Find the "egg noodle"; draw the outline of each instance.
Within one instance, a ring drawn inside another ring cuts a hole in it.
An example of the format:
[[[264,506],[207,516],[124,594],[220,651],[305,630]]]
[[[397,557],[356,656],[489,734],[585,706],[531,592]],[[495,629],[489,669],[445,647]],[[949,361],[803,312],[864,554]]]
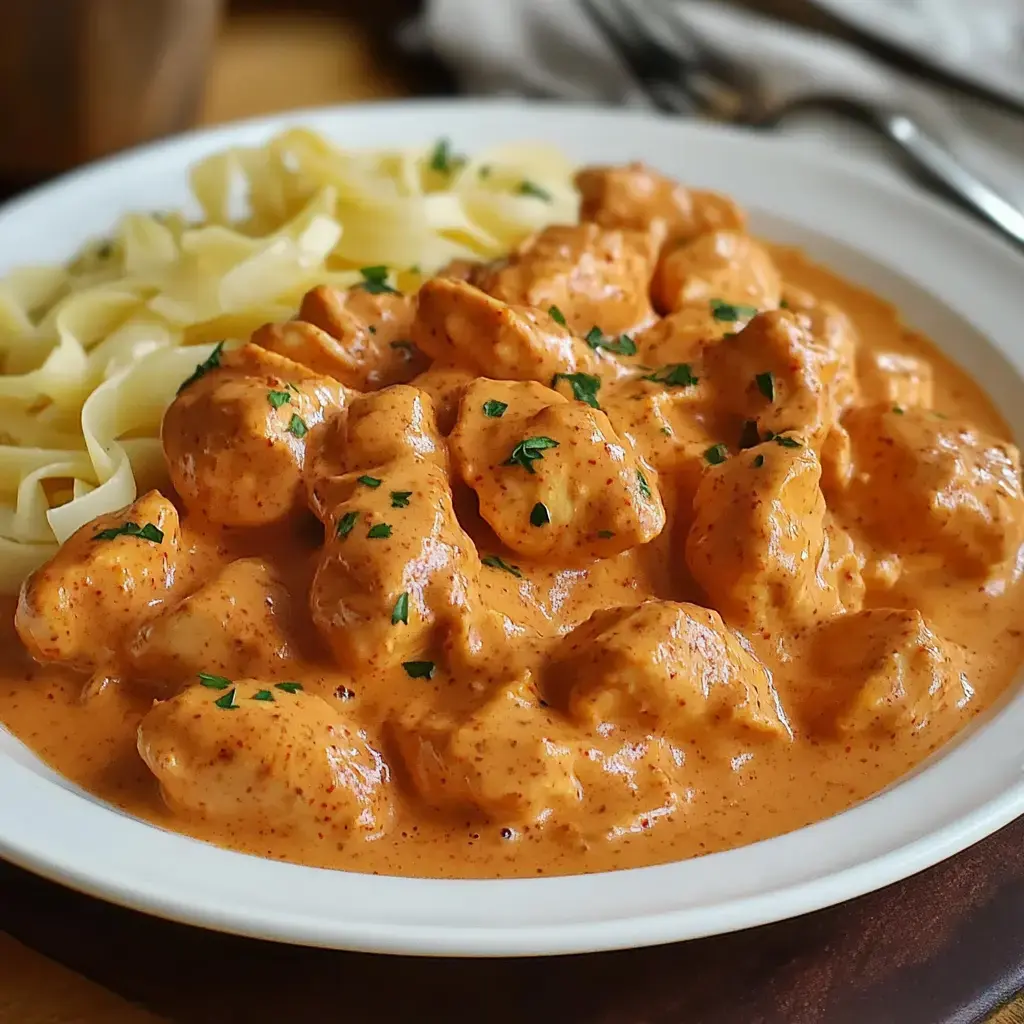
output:
[[[244,340],[263,323],[292,318],[304,293],[319,283],[345,287],[361,282],[360,267],[387,265],[391,283],[408,292],[452,258],[497,258],[549,223],[575,221],[577,201],[569,162],[556,150],[540,145],[511,145],[468,158],[455,155],[445,141],[424,149],[345,151],[310,130],[292,129],[255,148],[236,148],[210,156],[191,170],[191,187],[204,215],[191,223],[180,214],[129,213],[108,239],[92,242],[67,266],[19,268],[0,281],[0,400],[0,592],[15,593],[26,575],[49,558],[70,534],[98,515],[118,509],[165,479],[159,435],[162,415],[183,381],[220,340]]]

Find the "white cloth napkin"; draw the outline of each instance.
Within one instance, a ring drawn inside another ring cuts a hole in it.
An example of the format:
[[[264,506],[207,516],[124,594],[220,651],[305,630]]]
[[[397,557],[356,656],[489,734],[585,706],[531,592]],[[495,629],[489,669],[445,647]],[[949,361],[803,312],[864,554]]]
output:
[[[1024,119],[899,73],[848,44],[722,3],[705,0],[675,0],[680,12],[699,33],[718,48],[756,69],[769,99],[782,101],[817,91],[840,92],[896,104],[916,115],[981,175],[1024,209]],[[519,95],[644,105],[644,93],[574,0],[429,0],[424,15],[411,34],[413,45],[427,45],[456,72],[465,93]],[[842,145],[853,157],[862,156],[879,173],[900,174],[899,164],[882,142],[838,116],[816,114],[787,122],[778,130],[831,146]],[[964,17],[969,17],[971,4],[964,2]]]

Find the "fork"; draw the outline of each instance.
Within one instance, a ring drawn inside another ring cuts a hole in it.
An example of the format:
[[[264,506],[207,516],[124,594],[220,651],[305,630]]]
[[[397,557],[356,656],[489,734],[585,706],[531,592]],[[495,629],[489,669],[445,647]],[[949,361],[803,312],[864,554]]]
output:
[[[886,139],[920,180],[939,193],[952,199],[1020,246],[1024,246],[1024,213],[974,174],[939,140],[909,114],[896,108],[834,93],[811,93],[780,104],[768,104],[756,74],[702,39],[685,21],[681,13],[665,2],[653,3],[648,0],[579,0],[584,12],[637,79],[656,108],[673,113],[694,113],[759,129],[772,128],[791,115],[815,109],[839,114],[869,127]]]

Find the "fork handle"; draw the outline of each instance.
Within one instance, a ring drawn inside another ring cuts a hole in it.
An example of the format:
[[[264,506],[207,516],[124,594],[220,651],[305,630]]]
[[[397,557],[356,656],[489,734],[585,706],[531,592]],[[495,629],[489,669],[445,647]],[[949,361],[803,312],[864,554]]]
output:
[[[815,96],[798,101],[785,109],[787,115],[801,108],[819,107],[844,114],[878,131],[903,157],[908,164],[926,183],[955,200],[970,212],[995,228],[1018,245],[1024,247],[1024,212],[1000,194],[963,164],[946,145],[928,132],[913,118],[901,111],[844,97],[831,96],[821,97]]]

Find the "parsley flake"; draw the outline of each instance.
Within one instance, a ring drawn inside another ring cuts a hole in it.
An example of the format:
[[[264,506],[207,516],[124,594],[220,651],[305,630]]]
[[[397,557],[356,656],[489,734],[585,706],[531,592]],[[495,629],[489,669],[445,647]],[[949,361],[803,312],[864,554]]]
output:
[[[770,402],[774,402],[775,395],[774,380],[773,374],[768,371],[755,375],[756,385],[761,394]]]
[[[214,701],[214,705],[221,709],[230,710],[237,709],[236,696],[236,689],[233,688],[223,696]]]
[[[728,448],[723,444],[717,444],[705,450],[703,454],[706,461],[712,465],[718,465],[726,461],[728,457]]]
[[[222,351],[225,341],[220,341],[216,345],[206,360],[196,365],[195,369],[192,374],[181,383],[177,390],[178,395],[190,385],[201,378],[207,373],[214,369],[219,368]]]
[[[553,197],[550,192],[530,180],[524,179],[520,183],[517,189],[518,194],[532,197],[550,203]]]
[[[728,303],[720,299],[711,298],[710,307],[713,318],[720,322],[734,322],[744,319],[748,319],[757,315],[758,311],[757,307],[749,305]]]
[[[507,403],[496,400],[489,400],[483,404],[482,408],[484,415],[490,418],[498,418],[502,417],[508,407]]]
[[[374,525],[368,530],[367,537],[371,539],[376,539],[389,538],[392,533],[392,529],[390,525],[386,523],[379,523]]]
[[[274,698],[270,690],[262,689],[252,695],[251,699],[256,701],[273,702]]]
[[[303,419],[296,414],[292,414],[287,429],[291,434],[297,438],[301,439],[307,434],[308,430],[307,426]]]
[[[639,468],[636,472],[639,488],[641,493],[645,498],[650,499],[652,498],[652,492],[648,482],[643,472]]]
[[[517,465],[521,466],[531,474],[535,473],[532,463],[537,460],[543,458],[542,451],[559,446],[559,442],[544,436],[538,436],[525,439],[514,447],[509,457],[503,464],[509,466]]]
[[[393,608],[391,619],[392,625],[403,624],[408,624],[409,601],[408,592],[402,592],[397,598]]]
[[[595,326],[584,337],[585,342],[594,350],[604,349],[618,355],[632,356],[636,354],[637,348],[634,340],[625,334],[621,334],[615,341],[604,336],[599,327]]]
[[[682,363],[678,364],[669,364],[649,374],[644,375],[641,379],[663,384],[670,387],[688,387],[696,385],[699,379],[693,374],[690,364]]]
[[[752,464],[756,468],[760,468],[764,465],[765,457],[762,453],[755,456]]]
[[[362,475],[357,478],[357,482],[374,489],[378,488],[381,484],[381,479],[366,475]]]
[[[443,138],[438,140],[432,152],[429,164],[430,169],[442,173],[451,173],[457,170],[466,162],[466,158],[452,153],[449,140]]]
[[[609,539],[615,536],[614,531],[608,530],[600,530],[597,534],[598,537],[602,539]]]
[[[424,660],[415,660],[402,663],[402,667],[410,678],[422,678],[431,679],[435,669],[435,662]]]
[[[546,505],[540,502],[534,505],[530,515],[530,522],[535,527],[539,527],[550,523],[550,514]]]
[[[288,390],[283,391],[277,390],[270,390],[267,394],[268,402],[272,408],[277,409],[287,403],[291,403],[291,395]]]
[[[601,385],[599,376],[578,372],[576,373],[556,373],[552,380],[552,388],[556,387],[560,379],[569,382],[574,398],[578,401],[583,402],[596,409],[601,409],[596,397]]]
[[[227,689],[232,685],[232,681],[223,676],[199,672],[198,677],[201,685],[208,688],[219,690]]]
[[[488,555],[481,559],[482,564],[489,567],[502,570],[509,573],[517,578],[522,578],[523,574],[518,566],[512,565],[506,562],[500,557],[496,555]]]
[[[106,529],[94,535],[93,540],[112,540],[120,536],[135,536],[156,543],[161,543],[165,533],[152,523],[147,523],[141,527],[136,522],[126,522],[120,526]]]
[[[779,435],[775,435],[772,439],[779,445],[786,448],[801,448],[802,444],[795,439],[787,436]]]
[[[339,539],[347,537],[352,531],[358,518],[359,513],[356,511],[349,511],[344,514],[338,522],[336,528],[336,535]]]
[[[304,689],[301,683],[292,681],[287,681],[281,683],[275,684],[275,688],[288,693],[294,694]]]
[[[905,410],[901,406],[895,405],[892,408],[892,412],[898,415],[905,415]]]
[[[412,495],[413,491],[390,491],[391,508],[405,508],[409,506],[409,500]]]
[[[362,267],[359,271],[364,280],[356,286],[372,294],[400,294],[398,290],[387,283],[388,269],[385,265]]]
[[[561,326],[567,326],[567,322],[565,316],[557,306],[553,305],[549,307],[548,312],[552,319]]]

